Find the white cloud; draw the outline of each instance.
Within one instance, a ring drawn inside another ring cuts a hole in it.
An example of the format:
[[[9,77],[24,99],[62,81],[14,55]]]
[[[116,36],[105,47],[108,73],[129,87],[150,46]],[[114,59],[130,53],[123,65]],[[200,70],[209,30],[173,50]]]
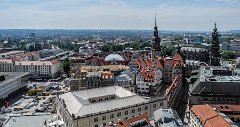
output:
[[[236,8],[229,8],[193,6],[180,6],[168,4],[162,4],[157,7],[151,8],[135,8],[120,0],[99,0],[97,4],[91,4],[91,0],[70,0],[66,2],[66,0],[43,0],[41,3],[31,4],[24,6],[14,6],[10,9],[1,9],[0,17],[2,17],[0,23],[2,28],[58,28],[81,29],[87,29],[85,28],[95,29],[152,29],[153,25],[154,15],[156,12],[158,15],[158,25],[160,29],[181,30],[211,30],[215,21],[217,22],[220,30],[238,29],[240,25],[240,9]]]

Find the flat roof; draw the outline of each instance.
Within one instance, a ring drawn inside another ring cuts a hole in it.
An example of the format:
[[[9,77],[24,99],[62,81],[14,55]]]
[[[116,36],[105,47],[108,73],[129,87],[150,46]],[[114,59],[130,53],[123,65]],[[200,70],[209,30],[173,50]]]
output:
[[[0,82],[0,86],[12,81],[24,76],[28,75],[30,73],[26,72],[0,72],[0,75],[4,75],[5,76],[5,80],[1,81]]]
[[[44,121],[46,121],[50,119],[51,118],[50,113],[37,113],[35,114],[26,114],[20,115],[22,114],[14,115],[10,115],[7,121],[4,126],[5,127],[27,127],[25,126],[34,127],[43,127],[44,123]]]

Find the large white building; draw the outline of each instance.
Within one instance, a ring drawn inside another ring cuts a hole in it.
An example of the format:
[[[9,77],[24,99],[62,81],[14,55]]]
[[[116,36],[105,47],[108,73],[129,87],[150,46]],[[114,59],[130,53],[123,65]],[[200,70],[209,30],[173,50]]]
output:
[[[66,93],[61,95],[57,97],[56,106],[57,114],[61,116],[63,121],[65,122],[66,127],[98,127],[103,125],[107,125],[110,122],[115,123],[122,119],[127,119],[137,115],[146,113],[152,114],[156,110],[160,108],[167,108],[167,102],[165,97],[150,99],[146,99],[135,94],[121,87],[117,86],[111,86],[109,87],[105,87],[93,89],[78,91]]]
[[[19,73],[13,72],[1,72],[0,74],[1,78],[0,83],[0,100],[7,98],[9,94],[10,94],[27,85],[28,74],[30,73],[26,73],[22,72],[22,73],[17,72]]]
[[[59,61],[57,60],[53,60],[51,61],[15,61],[15,72],[29,72],[32,79],[33,78],[54,78],[58,76],[59,75],[60,67],[61,66]]]
[[[0,59],[0,72],[13,72],[14,70],[14,63],[12,59]]]

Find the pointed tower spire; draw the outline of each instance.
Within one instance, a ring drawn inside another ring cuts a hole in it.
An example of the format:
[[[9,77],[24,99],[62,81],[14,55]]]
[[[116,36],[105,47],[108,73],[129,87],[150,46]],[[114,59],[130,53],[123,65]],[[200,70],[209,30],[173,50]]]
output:
[[[155,23],[154,30],[157,31],[158,29],[157,24],[156,21],[157,23],[156,18],[157,14],[155,14]]]
[[[215,21],[214,27],[214,31],[217,32],[217,28],[216,23]]]
[[[159,38],[158,33],[157,20],[156,22],[157,17],[156,19],[157,14],[155,14],[155,22],[154,31],[152,39],[152,45],[151,58],[157,58],[157,56],[161,56],[161,54],[160,50],[161,50],[160,44],[161,40],[160,42],[160,36]]]
[[[156,18],[157,14],[155,14],[155,28],[157,26],[156,22]]]

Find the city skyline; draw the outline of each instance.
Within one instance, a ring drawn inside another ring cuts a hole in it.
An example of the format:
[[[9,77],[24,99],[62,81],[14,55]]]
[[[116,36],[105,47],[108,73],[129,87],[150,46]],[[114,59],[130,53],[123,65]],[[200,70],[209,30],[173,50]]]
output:
[[[154,21],[154,14],[157,14],[157,24],[160,30],[172,30],[207,31],[212,30],[215,21],[220,31],[235,30],[240,29],[240,9],[239,5],[240,0],[190,0],[192,1],[184,0],[180,1],[176,0],[169,1],[165,0],[158,1],[158,0],[141,1],[137,0],[113,0],[115,1],[107,0],[71,0],[67,1],[61,0],[56,1],[52,0],[38,0],[34,1],[28,0],[3,0],[0,6],[2,20],[0,22],[0,29],[121,29],[144,30],[149,30],[153,29]]]

